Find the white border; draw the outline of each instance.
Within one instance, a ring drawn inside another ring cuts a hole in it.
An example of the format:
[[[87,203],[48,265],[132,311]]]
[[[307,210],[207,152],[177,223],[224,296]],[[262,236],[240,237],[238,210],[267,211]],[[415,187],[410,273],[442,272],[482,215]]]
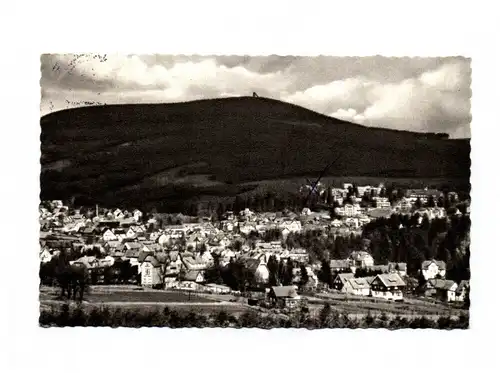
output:
[[[74,3],[59,0],[47,2],[12,2],[2,6],[1,28],[3,39],[10,48],[2,52],[2,124],[2,214],[3,258],[1,319],[2,323],[2,361],[8,361],[7,371],[77,371],[126,369],[131,371],[162,370],[284,370],[305,371],[324,370],[417,371],[468,371],[478,364],[494,362],[494,342],[487,339],[498,325],[496,301],[499,278],[494,275],[498,261],[498,243],[495,216],[498,198],[498,139],[495,132],[498,121],[498,58],[494,49],[498,41],[494,19],[496,12],[487,2],[433,1],[406,2],[396,1],[321,2],[259,1],[245,2],[225,1],[155,2],[144,0],[126,5],[122,2],[89,1]],[[79,51],[110,52],[208,54],[301,54],[416,56],[462,55],[472,58],[473,83],[472,160],[472,329],[468,331],[316,331],[279,330],[275,331],[130,329],[40,329],[37,325],[37,272],[39,164],[39,54],[45,52],[75,52]]]

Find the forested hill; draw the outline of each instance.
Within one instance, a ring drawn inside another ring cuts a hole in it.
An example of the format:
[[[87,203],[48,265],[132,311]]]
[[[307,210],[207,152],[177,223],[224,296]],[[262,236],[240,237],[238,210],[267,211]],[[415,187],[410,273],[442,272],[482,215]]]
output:
[[[239,97],[166,104],[115,105],[83,107],[55,112],[41,118],[41,144],[42,154],[41,199],[82,197],[87,201],[115,204],[126,202],[137,204],[170,198],[184,198],[201,193],[234,194],[239,192],[238,185],[244,182],[295,177],[316,174],[333,162],[329,175],[403,177],[421,178],[432,177],[469,178],[470,160],[470,140],[451,140],[442,135],[417,133],[367,127],[325,116],[295,105],[264,98]]]

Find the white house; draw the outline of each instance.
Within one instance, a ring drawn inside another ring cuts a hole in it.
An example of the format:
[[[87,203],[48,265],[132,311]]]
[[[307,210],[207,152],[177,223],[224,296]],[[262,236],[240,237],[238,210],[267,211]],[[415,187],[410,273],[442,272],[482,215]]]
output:
[[[365,296],[369,296],[371,291],[371,287],[369,282],[367,278],[356,278],[352,277],[347,280],[348,284],[350,285],[346,287],[346,292],[354,295]]]
[[[376,203],[376,208],[389,208],[391,207],[391,203],[389,202],[388,198],[384,197],[375,197],[374,199]]]
[[[344,206],[335,208],[335,211],[338,215],[347,217],[354,216],[358,215],[360,212],[360,205],[356,203],[357,204],[345,204]]]
[[[430,297],[432,296],[442,301],[451,302],[456,301],[456,293],[458,286],[454,281],[450,280],[437,279],[433,278],[428,280],[425,285],[425,296]]]
[[[390,300],[403,300],[403,291],[406,285],[406,284],[398,273],[389,273],[387,274],[378,274],[375,278],[371,283],[371,293],[372,297],[385,299]]]
[[[125,215],[124,214],[118,207],[117,209],[113,211],[113,215],[114,219],[123,219]]]
[[[142,218],[143,215],[141,211],[137,209],[133,211],[133,217],[136,222],[139,222]]]
[[[240,225],[240,232],[246,235],[248,235],[253,231],[257,231],[255,224],[251,224],[247,223],[246,224]]]
[[[52,257],[52,255],[47,248],[42,248],[44,249],[41,249],[39,257],[40,257],[40,261],[43,263],[47,263],[51,261]]]
[[[349,261],[350,259],[354,265],[354,266],[359,267],[365,268],[366,267],[373,267],[374,265],[374,258],[368,252],[364,251],[353,251],[349,257]]]
[[[462,280],[459,284],[455,292],[455,297],[456,301],[458,301],[462,302],[465,300],[467,292],[471,291],[470,290],[470,282],[467,280]]]
[[[421,268],[421,272],[425,280],[432,279],[436,278],[438,275],[443,278],[445,277],[446,273],[446,265],[443,261],[429,260],[427,261],[422,262]]]
[[[162,246],[166,246],[170,240],[170,238],[169,236],[165,234],[161,234],[157,239],[156,241]]]
[[[354,274],[352,273],[340,273],[334,278],[333,283],[333,288],[344,293],[348,293],[351,287],[351,285],[349,282],[349,280],[354,278]]]
[[[136,237],[136,233],[134,229],[130,228],[125,232],[127,233],[125,233],[128,238],[134,238]]]
[[[108,229],[103,233],[102,238],[105,241],[116,241],[118,239],[116,235],[109,229]]]
[[[146,287],[150,287],[162,284],[163,280],[161,275],[162,271],[161,265],[156,258],[152,256],[148,256],[145,261],[141,263],[141,282],[142,286]]]

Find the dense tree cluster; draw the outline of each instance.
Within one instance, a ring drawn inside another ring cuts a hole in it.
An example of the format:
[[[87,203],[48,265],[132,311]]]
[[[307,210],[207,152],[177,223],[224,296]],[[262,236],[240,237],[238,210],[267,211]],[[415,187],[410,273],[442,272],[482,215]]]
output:
[[[41,263],[39,270],[40,283],[43,285],[52,286],[56,285],[61,288],[62,296],[66,290],[68,286],[74,284],[76,280],[79,286],[83,286],[82,292],[88,285],[105,284],[127,284],[131,282],[140,282],[140,275],[137,274],[137,270],[133,268],[128,260],[115,260],[112,266],[92,269],[88,269],[81,265],[70,265],[69,262],[77,259],[80,255],[76,256],[72,254],[70,250],[61,250],[60,254],[53,257],[48,263]]]
[[[370,246],[369,250],[377,264],[385,264],[389,261],[396,262],[406,262],[408,266],[408,273],[415,276],[418,272],[422,261],[433,259],[445,261],[447,267],[447,277],[457,282],[469,279],[470,275],[469,267],[470,247],[469,233],[470,229],[470,217],[466,215],[454,215],[448,218],[437,218],[430,221],[425,215],[419,224],[419,215],[410,216],[393,214],[389,219],[381,218],[368,223],[363,229],[363,237],[370,240]]]

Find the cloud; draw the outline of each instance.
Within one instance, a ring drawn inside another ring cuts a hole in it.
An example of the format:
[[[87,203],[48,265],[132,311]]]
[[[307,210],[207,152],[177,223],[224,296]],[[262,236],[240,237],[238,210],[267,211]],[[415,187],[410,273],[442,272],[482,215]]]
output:
[[[470,137],[470,65],[468,60],[460,58],[387,58],[378,56],[365,58],[270,56],[266,57],[226,56],[103,55],[42,55],[42,97],[41,108],[42,114],[90,102],[101,104],[155,102],[175,102],[204,98],[249,95],[254,91],[263,96],[279,99],[300,105],[325,114],[366,125],[420,131],[447,132],[455,136]]]
[[[442,64],[438,69],[426,72],[414,78],[410,78],[394,83],[383,83],[362,77],[351,78],[309,88],[302,92],[297,92],[287,98],[293,101],[297,101],[302,104],[312,102],[316,110],[328,113],[332,116],[371,126],[418,131],[447,132],[452,135],[459,134],[466,137],[470,136],[469,122],[471,118],[470,113],[470,69],[466,62]]]

